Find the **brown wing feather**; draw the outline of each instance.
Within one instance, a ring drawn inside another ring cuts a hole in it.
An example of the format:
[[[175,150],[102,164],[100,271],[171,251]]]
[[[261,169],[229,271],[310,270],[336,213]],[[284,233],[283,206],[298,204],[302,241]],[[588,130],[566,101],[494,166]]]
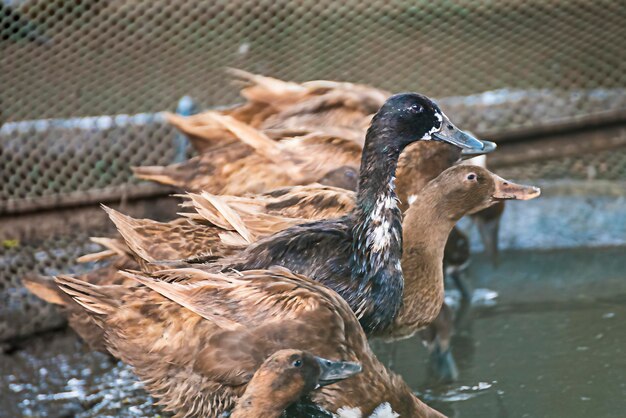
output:
[[[340,217],[346,214],[354,208],[355,202],[355,194],[348,190],[315,184],[310,185],[287,187],[257,195],[237,196],[224,195],[216,196],[205,192],[198,194],[191,193],[181,196],[189,200],[182,207],[193,207],[196,213],[181,213],[185,216],[197,222],[207,222],[230,230],[228,222],[210,201],[214,199],[223,202],[247,222],[252,216],[269,215],[298,219],[304,219],[308,221]]]
[[[59,292],[58,288],[50,277],[34,274],[30,274],[21,278],[22,283],[26,289],[27,289],[37,297],[49,303],[64,306],[73,300],[63,292]]]
[[[221,245],[220,233],[224,230],[218,227],[203,225],[195,225],[188,222],[182,223],[178,221],[167,223],[158,222],[147,219],[135,219],[109,208],[104,207],[129,249],[141,265],[143,269],[148,271],[154,269],[148,263],[157,264],[161,261],[176,260],[213,254],[218,255],[225,255],[230,251],[229,246]]]
[[[209,116],[207,118],[207,113],[202,113],[186,117],[164,111],[163,115],[166,121],[187,136],[195,150],[200,154],[208,151],[217,146],[223,146],[229,144],[235,144],[237,140],[231,131],[217,123]]]

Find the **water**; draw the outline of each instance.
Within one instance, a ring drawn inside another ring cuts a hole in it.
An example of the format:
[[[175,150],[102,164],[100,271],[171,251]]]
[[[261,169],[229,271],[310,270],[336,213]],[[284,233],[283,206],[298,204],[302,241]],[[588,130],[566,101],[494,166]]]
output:
[[[457,328],[451,344],[461,377],[454,384],[444,385],[434,382],[429,374],[428,355],[418,339],[414,338],[396,343],[394,356],[391,345],[374,342],[375,349],[383,361],[388,362],[394,357],[394,367],[426,401],[451,417],[467,418],[560,417],[626,417],[626,248],[610,248],[541,252],[508,252],[503,255],[501,264],[496,270],[478,256],[467,273],[479,299],[464,315],[457,313]],[[48,333],[23,342],[22,346],[0,357],[1,417],[96,417],[157,416],[158,412],[126,367],[97,353],[89,353],[70,332]]]

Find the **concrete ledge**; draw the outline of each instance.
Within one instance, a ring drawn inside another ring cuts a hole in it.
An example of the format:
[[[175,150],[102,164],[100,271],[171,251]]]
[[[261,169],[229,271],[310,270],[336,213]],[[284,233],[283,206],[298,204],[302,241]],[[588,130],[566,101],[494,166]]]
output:
[[[508,202],[501,224],[500,235],[500,249],[551,249],[585,247],[626,246],[626,183],[602,181],[576,182],[567,181],[535,182],[529,181],[525,183],[542,186],[542,197],[526,202]],[[466,231],[470,230],[472,250],[476,252],[483,250],[476,228],[465,218],[460,226]]]

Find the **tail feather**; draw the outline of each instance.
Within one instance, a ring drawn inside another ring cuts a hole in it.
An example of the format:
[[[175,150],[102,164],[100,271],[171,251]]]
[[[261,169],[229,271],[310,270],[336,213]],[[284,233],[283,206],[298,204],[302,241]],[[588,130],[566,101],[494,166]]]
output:
[[[215,225],[227,230],[235,230],[249,243],[255,241],[255,237],[246,226],[237,212],[231,208],[227,202],[219,196],[214,195],[207,192],[203,192],[200,194],[189,193],[188,195],[192,202],[197,212],[204,218]]]
[[[235,80],[244,85],[240,93],[244,97],[250,101],[272,104],[279,104],[282,102],[294,102],[299,99],[306,97],[309,93],[309,88],[303,86],[297,83],[285,81],[279,79],[255,74],[239,69],[230,68],[226,70],[233,76]]]
[[[82,263],[101,261],[116,256],[125,256],[129,254],[128,248],[124,242],[116,238],[100,237],[90,237],[91,241],[105,247],[105,250],[98,252],[86,254],[77,258],[77,262]]]
[[[136,233],[135,228],[138,226],[136,221],[132,218],[102,204],[103,209],[105,210],[116,227],[131,251],[139,258],[150,263],[156,261],[143,247],[141,244],[141,237]]]
[[[30,274],[25,276],[21,279],[24,286],[33,294],[46,302],[62,306],[67,306],[69,299],[65,293],[61,292],[55,282],[53,277],[34,274]]]
[[[172,175],[171,171],[173,167],[176,167],[177,165],[171,166],[149,166],[131,167],[134,176],[140,179],[150,181],[166,185],[178,187],[182,186],[181,182],[177,176]]]
[[[219,114],[221,113],[213,112],[209,115],[213,120],[235,135],[236,138],[255,149],[256,152],[274,162],[279,163],[284,160],[285,151],[281,150],[277,142],[273,140],[260,131],[246,124],[241,122],[230,116]]]
[[[102,290],[103,288],[69,276],[57,276],[54,280],[60,290],[61,290],[71,297],[71,298],[90,312],[102,315],[109,315],[119,308],[119,301],[114,298],[110,297],[107,293]]]
[[[176,114],[166,112],[162,114],[167,122],[189,137],[196,151],[202,153],[214,146],[227,144],[232,142],[236,139],[234,135],[231,131],[215,121],[212,117],[212,112],[205,112],[186,117]]]
[[[86,254],[77,258],[76,261],[79,263],[83,263],[96,262],[104,260],[119,255],[115,251],[109,250],[103,250],[103,251],[92,253]]]

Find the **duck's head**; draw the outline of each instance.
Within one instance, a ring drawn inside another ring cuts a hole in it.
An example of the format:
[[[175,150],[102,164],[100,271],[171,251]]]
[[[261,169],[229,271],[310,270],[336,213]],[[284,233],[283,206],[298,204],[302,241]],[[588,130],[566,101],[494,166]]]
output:
[[[268,397],[273,403],[287,406],[301,398],[311,391],[323,386],[328,385],[360,373],[362,369],[360,364],[352,362],[334,361],[315,356],[309,352],[301,350],[285,349],[276,352],[267,359],[256,373],[251,384],[255,387],[247,389],[269,391]]]
[[[359,176],[358,170],[359,169],[351,166],[345,165],[330,171],[318,181],[321,184],[329,186],[341,188],[349,190],[356,190]]]
[[[436,210],[455,221],[467,214],[471,214],[486,208],[499,201],[506,200],[529,200],[540,196],[540,189],[534,186],[522,185],[511,182],[502,178],[482,167],[469,165],[457,165],[446,170],[434,180],[430,182],[426,188],[430,196],[437,195],[433,204],[437,206]]]
[[[390,96],[373,118],[370,130],[387,134],[387,141],[391,141],[396,145],[403,147],[413,142],[421,140],[430,140],[447,142],[460,148],[480,151],[485,148],[483,143],[471,135],[457,128],[440,109],[436,103],[424,95],[413,93],[402,93]]]

